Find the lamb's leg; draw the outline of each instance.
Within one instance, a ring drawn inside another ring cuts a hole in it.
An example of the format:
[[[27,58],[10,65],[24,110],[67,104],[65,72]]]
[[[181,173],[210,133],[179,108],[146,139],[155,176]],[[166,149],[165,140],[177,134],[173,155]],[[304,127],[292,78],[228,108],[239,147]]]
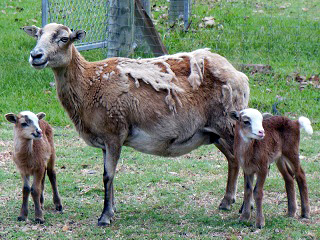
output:
[[[40,202],[41,208],[43,211],[44,207],[44,191],[45,177],[45,172],[42,180],[41,183],[41,189]]]
[[[240,214],[245,212],[244,211],[251,213],[249,211],[253,209],[253,190],[254,174],[248,175],[244,174],[244,200],[242,205],[239,211]],[[250,214],[248,218],[245,218],[246,214],[244,214],[244,220],[246,220],[250,219]],[[246,205],[245,207],[246,197],[248,198],[247,201]]]
[[[23,182],[23,189],[22,187],[23,199],[22,206],[20,212],[20,214],[18,218],[18,221],[25,221],[27,219],[28,213],[28,201],[29,195],[31,190],[29,182],[30,178],[28,175],[25,175],[21,174]]]
[[[59,194],[56,181],[56,173],[54,169],[54,159],[51,158],[48,163],[47,170],[47,174],[49,178],[51,184],[53,195],[53,200],[55,207],[56,210],[58,211],[62,211],[62,207],[61,200],[59,196]]]
[[[246,221],[250,219],[251,215],[251,204],[252,200],[253,184],[254,174],[247,175],[249,174],[244,174],[244,199],[242,213],[240,217],[240,221]]]
[[[284,179],[287,196],[288,204],[288,216],[290,217],[294,217],[296,212],[297,207],[296,204],[296,200],[294,182],[294,176],[290,173],[293,173],[287,168],[290,167],[286,165],[285,158],[282,157],[282,158],[277,161],[277,166]]]
[[[306,177],[304,172],[302,168],[301,167],[298,155],[297,155],[293,161],[292,159],[292,161],[294,168],[295,177],[298,184],[300,194],[301,204],[301,217],[304,218],[309,218],[310,216],[310,209],[308,193],[308,189],[306,181]]]
[[[114,202],[113,195],[113,181],[115,173],[117,163],[120,156],[121,148],[120,144],[109,144],[107,145],[106,146],[106,150],[103,150],[104,165],[104,169],[103,178],[105,192],[104,201],[104,207],[101,215],[99,219],[98,220],[98,225],[101,226],[109,225],[111,222],[112,218],[114,215],[114,205],[113,207]]]
[[[40,199],[41,191],[42,187],[41,186],[42,180],[44,176],[44,172],[42,171],[43,172],[38,171],[40,172],[35,173],[33,177],[34,177],[33,183],[31,189],[31,194],[34,202],[35,212],[35,221],[38,223],[44,223],[43,213],[41,208]]]
[[[257,178],[256,185],[253,192],[256,205],[256,227],[261,229],[265,225],[265,221],[262,208],[263,196],[263,188],[266,178],[268,171],[267,169],[261,169],[261,171],[257,174]]]
[[[236,200],[237,182],[240,167],[238,162],[234,157],[232,149],[230,148],[224,140],[220,138],[217,142],[214,143],[217,148],[226,156],[228,163],[228,177],[225,196],[224,197],[221,202],[219,206],[219,209],[225,210],[229,210],[231,206],[235,201]]]

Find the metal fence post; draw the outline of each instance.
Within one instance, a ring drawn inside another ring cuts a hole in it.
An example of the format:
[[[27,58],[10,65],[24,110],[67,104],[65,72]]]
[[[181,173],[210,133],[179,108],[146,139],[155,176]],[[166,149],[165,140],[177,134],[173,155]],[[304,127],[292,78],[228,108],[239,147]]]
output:
[[[48,0],[42,0],[42,27],[44,27],[48,22]]]
[[[190,8],[189,1],[192,1],[190,0],[184,0],[184,26],[185,30],[187,30],[189,22],[189,16]]]
[[[133,40],[134,22],[134,15],[132,14],[134,11],[134,5],[133,0],[111,0],[109,3],[110,8],[109,11],[109,19],[107,32],[108,38],[108,47],[107,45],[108,50],[107,57],[124,56],[128,56],[131,50]]]

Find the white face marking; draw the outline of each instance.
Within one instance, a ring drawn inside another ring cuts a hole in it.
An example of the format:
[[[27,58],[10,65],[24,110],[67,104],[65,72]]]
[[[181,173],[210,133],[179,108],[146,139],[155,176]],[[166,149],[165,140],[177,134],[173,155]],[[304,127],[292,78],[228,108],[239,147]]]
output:
[[[245,109],[240,112],[241,118],[247,117],[251,124],[251,132],[250,132],[244,135],[246,136],[244,137],[257,139],[259,140],[263,138],[264,136],[264,130],[262,125],[263,117],[261,113],[257,110],[256,109],[248,108],[249,109]],[[244,134],[243,131],[242,134]]]
[[[39,124],[39,120],[37,116],[32,112],[28,111],[27,111],[20,112],[21,115],[28,116],[29,119],[33,121],[34,126],[39,129],[40,129]]]

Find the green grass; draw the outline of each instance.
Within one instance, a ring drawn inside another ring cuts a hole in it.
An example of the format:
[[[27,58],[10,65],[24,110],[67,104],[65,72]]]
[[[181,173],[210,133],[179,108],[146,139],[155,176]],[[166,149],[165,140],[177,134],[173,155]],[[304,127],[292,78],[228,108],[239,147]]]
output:
[[[275,166],[272,165],[265,186],[264,211],[266,219],[266,227],[259,231],[253,226],[255,217],[246,223],[240,223],[238,213],[243,197],[243,176],[239,177],[237,200],[230,211],[218,211],[218,205],[224,194],[226,180],[227,162],[221,153],[211,146],[200,148],[182,157],[174,158],[162,158],[139,153],[129,148],[124,147],[117,169],[115,183],[117,210],[115,220],[110,227],[97,227],[97,219],[101,213],[103,204],[102,163],[102,153],[98,150],[87,146],[78,136],[73,128],[55,127],[55,142],[57,153],[56,165],[58,185],[64,208],[63,215],[54,211],[49,182],[46,178],[44,216],[46,221],[44,225],[38,225],[33,222],[34,216],[33,204],[30,198],[28,223],[16,221],[21,203],[21,180],[9,153],[12,149],[12,126],[8,123],[2,125],[0,140],[0,237],[4,239],[29,239],[33,238],[68,239],[209,239],[216,237],[223,239],[281,239],[285,238],[298,239],[316,239],[320,237],[319,198],[319,176],[320,172],[318,147],[320,143],[320,132],[316,132],[312,137],[302,134],[301,146],[302,164],[307,176],[311,207],[311,218],[307,220],[286,217],[286,198],[284,184]],[[298,207],[300,202],[297,193]]]
[[[265,197],[264,210],[266,217],[266,227],[262,230],[256,230],[252,225],[254,219],[248,223],[239,223],[239,210],[242,199],[242,177],[239,181],[238,198],[231,211],[226,212],[216,209],[224,193],[226,181],[227,163],[222,154],[212,147],[203,147],[183,157],[173,159],[156,157],[139,153],[129,148],[124,148],[118,167],[115,184],[118,211],[113,224],[106,228],[97,227],[97,219],[101,213],[103,201],[102,168],[102,151],[86,146],[79,138],[57,98],[55,89],[49,85],[54,79],[50,69],[35,71],[28,63],[29,53],[36,41],[27,35],[19,28],[26,25],[41,25],[41,1],[4,0],[0,4],[0,210],[0,238],[9,239],[34,239],[39,238],[64,239],[211,239],[215,237],[223,239],[281,239],[285,238],[300,239],[320,239],[319,211],[320,207],[319,195],[319,154],[320,134],[317,130],[311,139],[303,134],[301,144],[302,165],[306,172],[310,195],[311,209],[311,216],[310,220],[292,219],[285,217],[286,201],[283,181],[273,164],[265,186]],[[167,20],[159,17],[166,11],[153,12],[157,28],[170,53],[192,50],[203,47],[208,47],[224,56],[236,66],[240,64],[268,64],[273,68],[270,74],[249,74],[251,91],[250,106],[265,111],[271,111],[279,96],[285,100],[278,102],[277,108],[280,113],[294,118],[301,115],[309,116],[315,129],[320,130],[320,91],[310,86],[300,91],[298,83],[289,77],[295,71],[308,78],[313,74],[319,74],[319,49],[320,35],[319,16],[320,0],[305,1],[289,0],[290,6],[280,9],[284,3],[280,0],[266,1],[215,1],[203,0],[193,6],[192,26],[186,33],[179,24],[169,31]],[[37,112],[44,111],[47,115],[46,119],[55,126],[57,157],[58,184],[64,207],[64,214],[55,213],[51,198],[51,192],[48,180],[46,184],[45,207],[45,225],[37,225],[32,222],[34,212],[31,199],[28,223],[16,222],[21,202],[21,182],[20,177],[11,159],[12,143],[12,128],[4,119],[4,114],[28,109]],[[211,29],[198,27],[205,16],[215,16],[217,25]],[[94,50],[83,53],[88,60],[93,61],[104,58],[104,51]],[[168,4],[167,1],[159,0],[158,5]],[[308,7],[308,11],[301,10]]]

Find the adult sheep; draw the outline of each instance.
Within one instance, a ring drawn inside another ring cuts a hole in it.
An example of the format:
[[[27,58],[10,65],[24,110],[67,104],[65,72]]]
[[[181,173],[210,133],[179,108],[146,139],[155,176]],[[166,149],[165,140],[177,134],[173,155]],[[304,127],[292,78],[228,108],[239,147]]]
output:
[[[201,49],[193,52],[168,55],[156,58],[135,60],[126,58],[111,58],[97,62],[87,62],[76,49],[73,42],[85,38],[85,32],[81,30],[73,31],[61,24],[52,23],[40,28],[33,26],[23,28],[26,33],[37,39],[37,44],[30,54],[29,62],[35,69],[42,69],[48,66],[53,70],[55,78],[58,97],[83,140],[91,146],[101,148],[103,152],[104,164],[103,178],[105,193],[103,211],[98,221],[98,225],[109,225],[114,214],[114,205],[113,182],[116,167],[120,154],[122,146],[130,146],[141,152],[162,156],[179,156],[187,153],[204,144],[215,144],[228,159],[228,179],[226,193],[220,205],[221,209],[228,209],[235,199],[236,185],[239,169],[239,165],[234,159],[232,147],[233,143],[233,124],[227,114],[232,110],[240,110],[247,107],[249,96],[248,80],[244,73],[239,72],[224,58],[217,54],[212,53],[207,49]]]

